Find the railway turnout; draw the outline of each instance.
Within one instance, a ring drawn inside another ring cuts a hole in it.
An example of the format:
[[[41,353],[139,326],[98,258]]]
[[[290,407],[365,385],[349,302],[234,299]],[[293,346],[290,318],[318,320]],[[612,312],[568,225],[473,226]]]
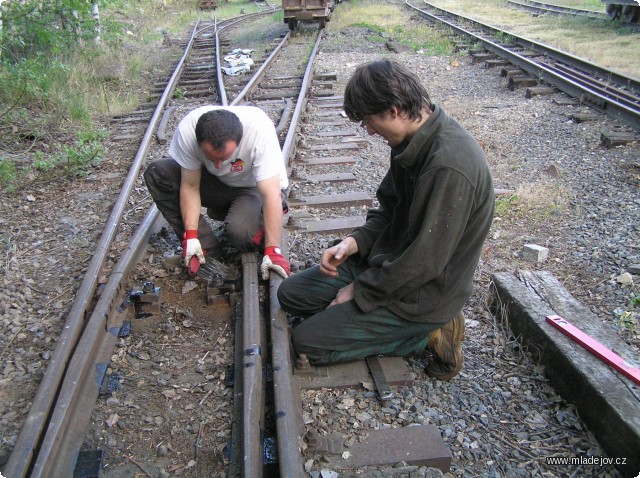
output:
[[[140,143],[121,191],[93,255],[33,404],[4,472],[11,477],[58,477],[99,472],[104,460],[102,446],[121,456],[119,464],[129,471],[155,477],[152,461],[140,462],[126,451],[115,452],[118,443],[100,443],[100,427],[140,421],[163,431],[165,439],[195,435],[195,446],[172,444],[193,459],[180,467],[168,465],[166,455],[174,450],[162,442],[151,446],[156,464],[176,472],[194,470],[195,476],[302,477],[309,472],[308,460],[319,459],[330,469],[348,470],[372,466],[416,465],[449,471],[453,457],[438,426],[422,423],[370,430],[364,438],[346,440],[326,426],[312,427],[304,412],[321,405],[302,402],[316,390],[351,388],[370,390],[375,400],[390,408],[399,391],[412,387],[414,376],[405,360],[397,357],[373,357],[354,363],[319,368],[292,354],[289,343],[290,318],[280,309],[276,294],[282,279],[272,272],[269,281],[259,281],[257,254],[244,252],[230,267],[237,267],[239,280],[186,281],[182,289],[174,285],[178,274],[164,255],[176,249],[158,212],[144,193],[138,196],[141,166],[167,144],[176,116],[201,104],[237,105],[251,103],[263,109],[275,121],[290,178],[289,213],[284,227],[287,245],[304,235],[323,235],[327,241],[364,223],[363,210],[375,203],[371,194],[358,186],[358,173],[340,169],[355,164],[355,154],[368,147],[368,139],[343,117],[341,92],[335,90],[336,72],[316,70],[314,61],[323,38],[322,30],[281,31],[279,36],[263,40],[270,46],[262,57],[256,58],[253,75],[223,77],[220,56],[237,44],[232,28],[240,22],[258,22],[275,11],[268,7],[264,12],[226,21],[196,23],[173,73],[138,112],[115,120],[113,141]],[[490,38],[485,26],[468,28],[466,19],[453,20],[424,6],[416,7],[409,7],[473,42],[472,54],[488,68],[502,66],[516,88],[532,78],[527,95],[541,94],[541,87],[557,89],[637,129],[640,125],[639,83],[520,38],[505,46]],[[125,375],[124,385],[141,389],[140,403],[146,386],[162,386],[162,402],[135,406],[120,398],[118,378]],[[519,298],[508,291],[512,277],[497,276],[497,296],[516,305]],[[191,359],[196,373],[173,362],[170,355],[181,349],[198,351]],[[193,410],[200,413],[188,434],[170,423]],[[637,444],[639,426],[629,419],[624,432],[630,448]],[[332,189],[328,194],[306,194],[309,183]],[[292,272],[311,265],[299,256],[291,259]],[[228,428],[210,426],[216,413],[229,423]],[[129,245],[120,254],[113,253],[114,240],[124,241]],[[214,412],[205,409],[212,395],[222,400]],[[187,286],[199,292],[194,303],[185,300]],[[110,404],[127,405],[122,415],[108,412]],[[603,134],[603,142],[619,145],[620,136]],[[185,410],[176,410],[179,396],[191,399]],[[150,316],[170,317],[163,323],[143,323]],[[216,2],[202,2],[199,7],[215,10]],[[136,344],[130,338],[131,328],[140,335]],[[613,418],[616,408],[605,408]]]

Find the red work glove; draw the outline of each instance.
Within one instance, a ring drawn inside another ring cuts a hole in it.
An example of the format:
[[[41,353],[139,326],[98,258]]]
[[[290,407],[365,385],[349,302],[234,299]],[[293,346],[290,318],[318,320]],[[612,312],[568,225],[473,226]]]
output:
[[[290,274],[290,267],[288,261],[281,253],[280,248],[273,246],[265,247],[264,255],[261,266],[262,280],[269,280],[269,271],[272,270],[281,276],[286,279]]]
[[[201,244],[197,237],[197,230],[186,230],[183,236],[182,247],[182,256],[184,260],[184,265],[191,269],[196,268],[192,272],[197,272],[197,265],[200,264],[205,264],[205,259],[204,252],[201,246]],[[193,260],[194,264],[190,267],[192,261]],[[194,262],[197,259],[197,264]]]

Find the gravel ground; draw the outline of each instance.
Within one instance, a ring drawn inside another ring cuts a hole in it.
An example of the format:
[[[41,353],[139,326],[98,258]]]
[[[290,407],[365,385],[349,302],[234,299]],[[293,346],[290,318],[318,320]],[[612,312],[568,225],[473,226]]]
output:
[[[358,63],[390,54],[401,60],[422,77],[433,98],[478,138],[488,155],[496,187],[516,190],[516,195],[499,197],[497,214],[476,276],[476,291],[466,306],[465,370],[448,384],[425,377],[423,355],[408,360],[415,377],[414,386],[403,388],[390,403],[381,404],[372,392],[357,390],[305,392],[305,416],[310,427],[364,437],[369,429],[425,424],[437,425],[454,456],[450,476],[593,476],[616,477],[620,474],[611,467],[584,466],[562,467],[545,465],[545,456],[605,455],[571,404],[564,402],[547,382],[543,368],[535,364],[501,322],[490,314],[487,306],[490,277],[493,272],[541,268],[553,272],[570,292],[602,319],[603,327],[612,327],[637,351],[640,343],[638,317],[629,302],[639,297],[638,276],[640,233],[638,184],[640,180],[640,149],[637,143],[606,150],[600,143],[600,131],[621,126],[604,117],[592,122],[576,124],[568,116],[579,108],[556,105],[553,96],[524,99],[524,91],[509,91],[497,71],[471,64],[467,57],[436,58],[410,53],[392,54],[380,43],[368,42],[366,28],[333,33],[329,24],[327,40],[318,57],[318,71],[335,71],[343,83]],[[8,456],[47,363],[74,294],[109,211],[118,180],[93,185],[89,178],[70,188],[66,182],[35,186],[16,194],[1,193],[0,224],[4,248],[0,308],[0,469]],[[366,189],[372,194],[387,168],[388,146],[373,137],[368,148],[361,151],[356,167],[358,176],[370,178]],[[328,238],[296,236],[290,247],[292,261],[317,261]],[[356,470],[362,476],[438,476],[432,471],[402,466],[392,471]],[[550,248],[550,258],[541,265],[523,261],[521,248],[530,242]],[[307,463],[316,477],[324,464],[318,460]],[[309,191],[326,191],[326,185],[309,185]],[[114,160],[115,167],[126,171],[126,165]]]
[[[401,60],[422,77],[432,97],[475,135],[486,151],[494,175],[495,187],[516,191],[499,198],[500,205],[477,273],[475,293],[466,306],[465,370],[453,381],[443,384],[424,375],[425,356],[408,358],[416,378],[413,387],[401,389],[398,398],[382,405],[372,392],[352,390],[321,393],[308,391],[305,397],[307,425],[331,433],[338,423],[346,437],[353,427],[362,439],[370,429],[435,423],[454,456],[451,474],[461,476],[619,476],[613,467],[562,467],[546,465],[545,457],[605,454],[571,405],[562,400],[548,383],[544,371],[513,338],[500,318],[494,318],[488,310],[490,275],[495,272],[523,269],[552,271],[567,289],[602,319],[604,327],[614,327],[636,352],[638,348],[637,312],[629,304],[637,295],[640,198],[637,193],[640,168],[637,143],[609,150],[600,145],[600,132],[621,126],[604,117],[589,123],[575,124],[568,116],[584,108],[561,106],[553,101],[563,95],[525,99],[523,91],[510,91],[498,71],[471,64],[468,58],[436,58],[407,53],[391,54],[383,45],[364,41],[369,33],[365,28],[332,34],[331,29],[318,57],[318,70],[337,71],[339,82],[345,82],[357,64],[389,55]],[[374,192],[388,165],[388,146],[378,138],[371,138],[369,147],[361,151],[353,173],[368,180],[367,192]],[[311,255],[317,263],[328,238],[296,235],[291,240],[291,259],[305,264]],[[541,264],[524,261],[521,248],[529,242],[550,248],[549,259]],[[348,191],[350,186],[302,184],[300,196]],[[406,468],[395,471],[400,476],[424,476],[425,470]],[[622,315],[630,320],[629,329],[620,324]],[[377,471],[368,470],[369,476],[386,476]],[[323,468],[317,461],[311,469]],[[344,213],[362,214],[356,210]]]

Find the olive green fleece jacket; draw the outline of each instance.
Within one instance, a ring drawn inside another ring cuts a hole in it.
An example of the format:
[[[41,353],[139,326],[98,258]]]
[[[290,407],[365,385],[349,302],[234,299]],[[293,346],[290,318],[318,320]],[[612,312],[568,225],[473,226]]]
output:
[[[436,105],[427,121],[410,140],[392,149],[390,167],[377,192],[379,207],[369,210],[365,224],[351,233],[358,246],[358,253],[348,259],[369,266],[356,280],[354,286],[354,300],[363,312],[369,312],[379,307],[385,307],[407,320],[419,322],[442,323],[449,321],[460,311],[472,292],[474,274],[493,218],[494,204],[494,190],[486,156],[477,141],[454,119]]]

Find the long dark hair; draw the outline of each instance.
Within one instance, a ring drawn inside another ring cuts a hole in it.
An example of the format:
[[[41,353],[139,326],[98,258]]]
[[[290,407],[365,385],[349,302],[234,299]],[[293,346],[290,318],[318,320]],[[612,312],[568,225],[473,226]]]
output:
[[[412,120],[421,120],[423,111],[431,109],[432,104],[428,93],[418,77],[406,67],[397,61],[385,59],[359,65],[349,80],[345,88],[343,109],[351,121],[360,121],[372,115],[385,112],[395,107]]]

